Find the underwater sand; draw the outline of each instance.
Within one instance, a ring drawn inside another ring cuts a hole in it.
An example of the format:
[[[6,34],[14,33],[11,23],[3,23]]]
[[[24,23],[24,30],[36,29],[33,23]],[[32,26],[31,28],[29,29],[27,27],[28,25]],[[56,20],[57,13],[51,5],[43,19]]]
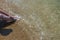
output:
[[[17,21],[13,24],[5,28],[6,29],[12,29],[12,31],[9,35],[5,36],[4,35],[0,35],[0,40],[60,40],[60,17],[59,19],[60,15],[60,5],[59,7],[60,1],[58,0],[0,0],[0,8],[13,15],[18,15],[20,18],[21,16],[20,20]]]

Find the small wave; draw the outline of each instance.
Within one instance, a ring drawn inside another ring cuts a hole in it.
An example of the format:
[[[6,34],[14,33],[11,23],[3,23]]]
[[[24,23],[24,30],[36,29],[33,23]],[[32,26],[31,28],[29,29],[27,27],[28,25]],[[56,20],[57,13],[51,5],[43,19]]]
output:
[[[21,19],[21,17],[17,15],[16,16],[15,14],[14,19],[19,20]]]

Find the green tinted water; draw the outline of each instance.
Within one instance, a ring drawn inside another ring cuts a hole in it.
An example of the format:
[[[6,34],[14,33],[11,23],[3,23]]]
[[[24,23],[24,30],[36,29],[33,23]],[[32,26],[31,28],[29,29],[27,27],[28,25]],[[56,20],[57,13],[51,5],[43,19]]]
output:
[[[7,8],[4,8],[10,11],[10,12],[13,12],[13,14],[17,14],[18,15],[21,16],[21,19],[20,20],[16,22],[16,24],[11,25],[10,27],[15,30],[11,35],[14,35],[13,37],[10,37],[14,39],[14,37],[17,37],[16,39],[19,40],[21,39],[21,40],[60,40],[60,5],[59,4],[60,4],[60,1],[59,0],[13,0],[12,2],[11,0],[8,0],[8,2],[7,3],[9,3],[9,4],[7,4],[8,5]],[[18,34],[17,36],[15,34]],[[17,32],[15,33],[15,32]],[[13,27],[12,27],[13,26]],[[21,35],[21,36],[20,35]],[[22,37],[23,36],[23,37]],[[22,38],[21,37],[22,37]]]

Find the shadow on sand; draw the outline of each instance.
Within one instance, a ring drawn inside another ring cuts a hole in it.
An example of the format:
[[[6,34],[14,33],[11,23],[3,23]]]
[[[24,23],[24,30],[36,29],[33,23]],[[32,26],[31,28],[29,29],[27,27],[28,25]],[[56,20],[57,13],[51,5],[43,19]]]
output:
[[[5,36],[9,35],[12,31],[12,29],[1,29],[0,32],[1,35]]]
[[[11,29],[3,29],[6,27],[14,23],[15,23],[16,20],[13,21],[8,23],[4,22],[6,21],[0,22],[0,34],[4,36],[6,36],[10,34],[13,30]]]

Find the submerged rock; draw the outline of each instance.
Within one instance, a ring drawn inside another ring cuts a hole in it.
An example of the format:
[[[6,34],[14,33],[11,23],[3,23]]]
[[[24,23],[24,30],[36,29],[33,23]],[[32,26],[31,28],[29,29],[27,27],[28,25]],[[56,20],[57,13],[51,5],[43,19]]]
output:
[[[0,30],[2,28],[15,22],[17,19],[16,19],[8,14],[3,12],[4,11],[0,11]]]

